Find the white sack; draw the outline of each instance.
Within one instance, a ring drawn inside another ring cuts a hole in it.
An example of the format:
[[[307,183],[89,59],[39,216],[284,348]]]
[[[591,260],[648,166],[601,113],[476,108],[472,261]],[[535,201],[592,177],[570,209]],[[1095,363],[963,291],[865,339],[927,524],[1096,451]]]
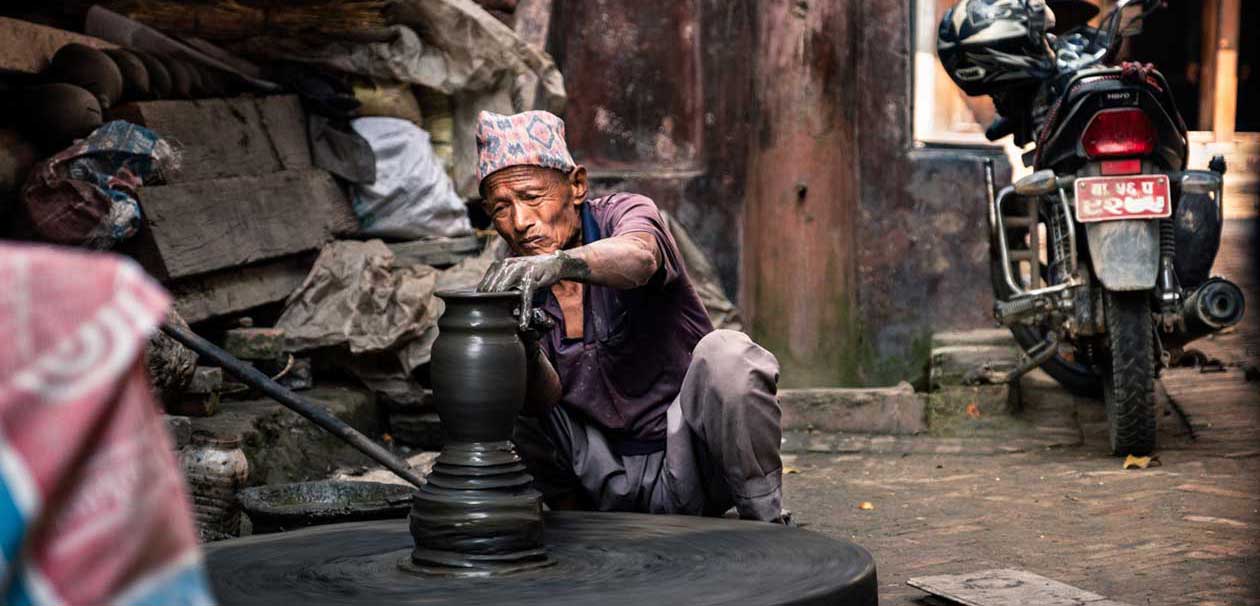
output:
[[[443,168],[441,160],[435,155],[428,133],[406,120],[382,117],[357,118],[351,122],[352,128],[370,144],[376,160],[376,181],[371,184],[356,184],[353,188],[353,207],[364,235],[409,240],[437,237],[458,237],[473,233],[464,204]]]

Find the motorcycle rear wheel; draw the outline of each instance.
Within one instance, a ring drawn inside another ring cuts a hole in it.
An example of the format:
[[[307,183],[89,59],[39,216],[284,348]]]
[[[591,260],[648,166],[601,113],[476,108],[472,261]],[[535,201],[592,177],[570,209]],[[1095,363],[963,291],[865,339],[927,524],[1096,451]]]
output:
[[[1151,306],[1148,292],[1120,292],[1104,291],[1104,310],[1109,348],[1108,357],[1109,362],[1103,373],[1105,411],[1108,419],[1111,451],[1116,456],[1148,456],[1154,451],[1156,444],[1156,421],[1154,397],[1155,365]]]

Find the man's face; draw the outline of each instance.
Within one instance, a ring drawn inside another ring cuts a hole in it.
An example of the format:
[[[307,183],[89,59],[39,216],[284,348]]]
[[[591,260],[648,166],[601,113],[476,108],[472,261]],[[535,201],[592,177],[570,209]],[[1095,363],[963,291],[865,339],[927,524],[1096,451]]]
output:
[[[580,166],[568,175],[556,170],[534,166],[513,166],[499,170],[486,177],[482,185],[486,209],[496,229],[506,240],[517,255],[529,256],[556,252],[570,243],[578,235],[580,224],[579,206],[584,200],[587,188],[585,170]]]

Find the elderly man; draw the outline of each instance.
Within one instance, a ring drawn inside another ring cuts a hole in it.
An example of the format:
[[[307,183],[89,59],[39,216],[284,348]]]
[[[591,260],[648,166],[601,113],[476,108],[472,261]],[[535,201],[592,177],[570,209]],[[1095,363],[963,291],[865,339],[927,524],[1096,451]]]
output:
[[[537,111],[507,116],[481,112],[477,133],[480,191],[495,227],[508,243],[514,255],[491,266],[478,287],[483,291],[521,290],[524,321],[537,305],[555,324],[531,340],[527,416],[518,426],[516,442],[548,504],[553,507],[720,516],[733,505],[742,518],[784,522],[781,506],[780,411],[775,397],[779,366],[774,356],[737,331],[714,330],[681,264],[680,254],[654,203],[644,196],[622,193],[589,199],[586,169],[573,163],[565,142],[563,121],[550,113]]]

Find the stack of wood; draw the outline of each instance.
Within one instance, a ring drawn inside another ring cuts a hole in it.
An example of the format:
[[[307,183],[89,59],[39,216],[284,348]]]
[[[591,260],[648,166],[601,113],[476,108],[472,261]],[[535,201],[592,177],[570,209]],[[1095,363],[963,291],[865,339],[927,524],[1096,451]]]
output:
[[[294,95],[253,98],[139,102],[118,107],[116,116],[149,127],[177,146],[182,154],[180,171],[168,176],[165,185],[145,187],[138,195],[145,217],[145,228],[120,250],[137,258],[147,271],[164,282],[176,297],[176,309],[190,324],[285,299],[303,280],[318,249],[337,236],[352,233],[359,228],[346,195],[327,171],[312,167],[303,108]]]
[[[110,4],[111,8],[133,19],[169,33],[217,41],[236,40],[265,35],[298,36],[313,36],[347,39],[381,39],[389,36],[383,10],[387,3],[381,0],[357,0],[343,1],[317,0],[274,2],[238,2],[234,0],[211,0],[193,3],[158,0],[120,0]]]

